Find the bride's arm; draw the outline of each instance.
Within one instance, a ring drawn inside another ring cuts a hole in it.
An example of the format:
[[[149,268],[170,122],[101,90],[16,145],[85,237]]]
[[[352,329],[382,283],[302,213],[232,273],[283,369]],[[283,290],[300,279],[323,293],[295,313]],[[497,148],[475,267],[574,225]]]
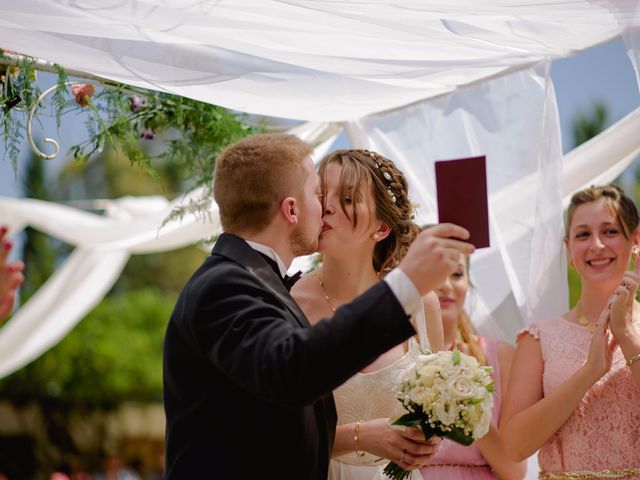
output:
[[[425,464],[437,450],[441,440],[435,436],[425,442],[423,432],[416,428],[399,428],[391,426],[388,418],[380,418],[362,422],[339,425],[336,430],[336,434],[332,456],[336,457],[355,452],[357,447],[357,452],[366,452],[377,457],[381,457],[393,461],[405,469],[415,469]],[[400,463],[402,457],[404,462]]]

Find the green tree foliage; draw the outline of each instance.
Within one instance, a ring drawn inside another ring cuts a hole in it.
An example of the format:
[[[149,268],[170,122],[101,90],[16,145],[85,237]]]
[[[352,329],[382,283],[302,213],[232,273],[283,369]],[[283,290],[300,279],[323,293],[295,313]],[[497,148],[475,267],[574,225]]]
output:
[[[22,303],[26,302],[31,295],[41,286],[54,271],[57,255],[56,250],[49,236],[30,227],[25,229],[25,233],[21,258],[25,263],[25,281],[20,291]],[[50,200],[43,160],[33,154],[27,162],[23,185],[25,197],[46,200]]]
[[[575,147],[589,140],[597,135],[605,129],[608,119],[608,112],[606,106],[601,102],[595,102],[587,112],[578,114],[574,121],[573,128],[572,128],[574,137]]]
[[[129,291],[103,300],[76,328],[51,350],[31,364],[0,381],[1,396],[19,404],[33,402],[78,408],[103,407],[113,407],[124,401],[161,401],[162,387],[162,346],[165,326],[176,299],[152,288]]]

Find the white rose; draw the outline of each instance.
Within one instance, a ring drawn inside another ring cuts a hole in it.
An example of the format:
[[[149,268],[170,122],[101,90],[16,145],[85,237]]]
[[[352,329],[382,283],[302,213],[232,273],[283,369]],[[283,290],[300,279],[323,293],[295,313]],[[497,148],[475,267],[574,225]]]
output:
[[[451,393],[459,398],[464,399],[470,398],[474,396],[476,392],[475,386],[473,382],[468,378],[464,377],[460,377],[452,379],[448,382],[448,388]]]

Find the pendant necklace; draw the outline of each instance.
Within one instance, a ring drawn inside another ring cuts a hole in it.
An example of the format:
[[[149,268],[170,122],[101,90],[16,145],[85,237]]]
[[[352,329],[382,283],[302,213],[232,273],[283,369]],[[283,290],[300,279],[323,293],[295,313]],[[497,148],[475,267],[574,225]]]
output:
[[[329,296],[328,295],[325,286],[321,277],[319,273],[318,272],[317,276],[320,285],[326,302],[334,314],[335,312],[336,314],[336,308],[332,303]]]
[[[596,323],[588,321],[586,318],[580,302],[579,301],[576,305],[576,313],[577,319],[579,324],[585,326],[589,330],[592,334],[596,327]]]

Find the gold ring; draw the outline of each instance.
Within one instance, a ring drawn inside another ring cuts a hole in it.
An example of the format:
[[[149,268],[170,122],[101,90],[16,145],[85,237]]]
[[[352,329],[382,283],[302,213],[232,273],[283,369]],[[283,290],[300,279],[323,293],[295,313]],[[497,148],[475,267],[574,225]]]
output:
[[[404,458],[406,453],[406,449],[404,450],[403,451],[402,456],[400,458],[400,463],[404,463]]]

